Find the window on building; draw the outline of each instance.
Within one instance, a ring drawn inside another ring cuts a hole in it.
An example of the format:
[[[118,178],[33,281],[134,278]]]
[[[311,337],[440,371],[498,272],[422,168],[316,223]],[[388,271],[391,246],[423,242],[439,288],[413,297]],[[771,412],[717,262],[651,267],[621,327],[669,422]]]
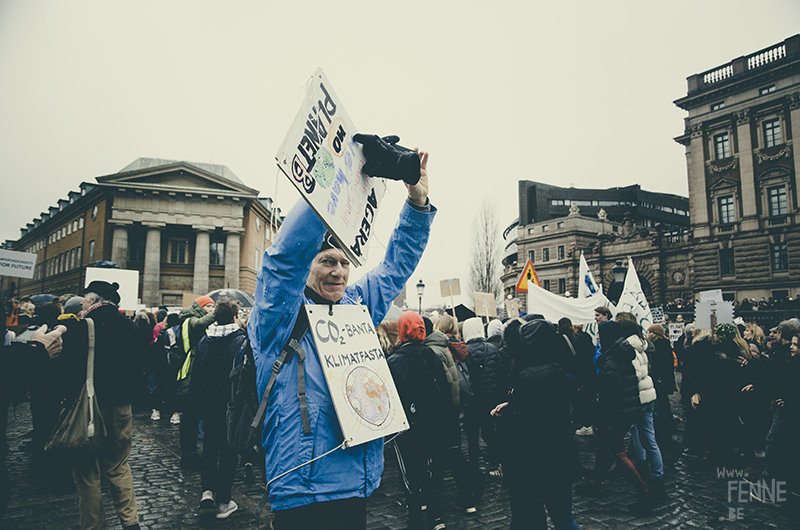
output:
[[[542,288],[548,291],[550,290],[550,280],[548,279],[544,279],[546,280],[542,280]]]
[[[72,225],[71,223],[67,225],[67,235],[70,235],[72,232]]]
[[[78,230],[78,220],[74,220],[72,224],[73,226],[72,231],[75,232]]]
[[[92,263],[95,261],[95,242],[94,240],[90,240],[89,244],[89,248],[88,252],[89,256],[89,262]]]
[[[558,222],[557,224],[557,228],[560,229],[564,228],[564,222]]]
[[[566,279],[562,278],[561,277],[558,281],[558,294],[562,295],[566,293]]]
[[[773,271],[788,271],[788,252],[786,243],[777,243],[771,245],[771,262]]]
[[[731,156],[730,147],[729,137],[728,133],[722,133],[724,134],[715,135],[714,138],[715,151],[717,160],[727,158]]]
[[[209,260],[210,265],[224,265],[225,243],[223,242],[217,242],[211,241],[210,246]]]
[[[725,103],[723,100],[722,102],[718,102],[711,105],[711,110],[714,111],[719,110],[725,107]]]
[[[82,216],[78,221],[78,229],[82,229],[84,225],[84,219]]]
[[[549,248],[543,248],[542,251],[542,261],[545,262],[549,261],[550,258],[549,253]]]
[[[528,258],[532,263],[535,262],[535,250],[530,250],[528,254]]]
[[[783,143],[780,120],[778,119],[767,121],[763,123],[765,147],[772,147]]]
[[[720,272],[722,276],[730,276],[735,275],[734,253],[733,249],[721,249],[719,252],[720,268]]]
[[[528,229],[528,234],[533,234],[535,231],[536,230],[532,227]]]
[[[735,222],[735,213],[733,196],[720,197],[718,201],[719,207],[719,220],[720,224],[727,224]]]
[[[787,207],[786,186],[776,186],[768,189],[769,211],[769,216],[777,216],[786,215],[788,211]]]
[[[146,245],[146,241],[141,239],[130,241],[129,252],[129,261],[136,263],[142,263],[145,261]]]
[[[82,260],[81,262],[82,256],[82,247],[78,245],[76,252],[76,266],[80,267],[81,265],[82,267]]]
[[[766,87],[760,89],[760,95],[765,95],[774,92],[776,88],[774,84],[770,86]]]
[[[177,264],[185,264],[187,261],[188,240],[180,239],[171,239],[169,243],[170,249],[170,263]]]
[[[565,259],[565,246],[560,244],[557,248],[557,259],[561,260]]]
[[[545,232],[549,230],[549,225],[543,225],[542,227],[542,231]]]
[[[69,268],[70,270],[74,268],[75,250],[76,249],[71,249],[69,252]]]

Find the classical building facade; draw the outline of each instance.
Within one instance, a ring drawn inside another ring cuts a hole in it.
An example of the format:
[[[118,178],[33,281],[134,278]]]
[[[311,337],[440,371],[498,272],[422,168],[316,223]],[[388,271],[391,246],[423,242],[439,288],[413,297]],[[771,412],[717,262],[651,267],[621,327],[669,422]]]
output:
[[[258,198],[258,191],[244,185],[226,166],[144,158],[140,158],[117,173],[96,178],[96,183],[82,183],[79,189],[22,228],[20,240],[5,243],[3,247],[38,255],[33,279],[2,278],[2,289],[8,292],[11,282],[16,282],[16,295],[80,293],[84,284],[85,268],[100,260],[113,261],[122,268],[139,271],[139,293],[142,304],[149,307],[161,305],[180,306],[184,293],[204,294],[218,288],[242,289],[253,293],[263,252],[270,246],[280,221],[280,210],[273,207],[271,198]]]
[[[519,218],[506,229],[503,235],[506,242],[502,278],[505,295],[524,299],[524,294],[514,291],[517,281],[527,260],[532,260],[543,288],[560,295],[577,295],[580,255],[582,251],[597,282],[603,284],[606,293],[613,279],[611,270],[617,259],[627,263],[628,255],[632,258],[648,300],[660,303],[691,295],[686,279],[686,241],[689,224],[688,210],[690,202],[685,197],[644,191],[638,185],[601,190],[591,189],[563,188],[530,181],[519,181]]]
[[[688,77],[687,95],[675,101],[676,105],[687,112],[684,134],[674,139],[686,148],[692,234],[689,264],[689,277],[695,291],[720,288],[728,299],[796,296],[800,291],[800,192],[796,172],[800,164],[800,140],[795,140],[795,134],[800,134],[800,35],[795,35],[782,42],[699,74]]]

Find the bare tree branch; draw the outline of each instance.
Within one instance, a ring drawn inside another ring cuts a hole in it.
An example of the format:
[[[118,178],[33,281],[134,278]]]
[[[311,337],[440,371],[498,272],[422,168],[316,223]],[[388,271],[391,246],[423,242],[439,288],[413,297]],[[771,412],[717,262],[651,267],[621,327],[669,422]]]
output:
[[[500,278],[501,266],[501,244],[500,227],[497,218],[496,205],[488,198],[484,198],[480,210],[473,221],[473,233],[469,277],[469,289],[472,293],[477,292],[494,294],[496,301],[502,296],[502,284]]]

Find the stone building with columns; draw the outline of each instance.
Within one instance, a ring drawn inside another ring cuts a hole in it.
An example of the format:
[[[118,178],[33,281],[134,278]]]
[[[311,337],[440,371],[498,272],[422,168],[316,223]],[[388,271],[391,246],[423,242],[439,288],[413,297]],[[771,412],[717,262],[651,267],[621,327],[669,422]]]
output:
[[[776,44],[687,78],[687,95],[673,102],[687,113],[684,134],[674,139],[686,148],[692,240],[689,264],[689,278],[695,290],[720,289],[728,299],[772,297],[777,299],[800,294],[800,190],[796,172],[800,165],[800,94],[800,37],[799,33]]]
[[[79,189],[22,228],[20,240],[4,243],[5,248],[38,254],[37,263],[32,280],[3,277],[2,289],[8,292],[11,281],[16,281],[16,295],[80,293],[84,284],[85,268],[100,260],[113,261],[122,268],[140,271],[139,295],[142,303],[149,307],[161,305],[180,306],[184,293],[204,294],[218,288],[242,289],[253,293],[263,252],[270,246],[280,222],[280,210],[273,208],[272,199],[258,197],[258,190],[247,187],[226,166],[220,165],[146,158],[139,158],[118,173],[97,177],[95,183],[82,183]]]

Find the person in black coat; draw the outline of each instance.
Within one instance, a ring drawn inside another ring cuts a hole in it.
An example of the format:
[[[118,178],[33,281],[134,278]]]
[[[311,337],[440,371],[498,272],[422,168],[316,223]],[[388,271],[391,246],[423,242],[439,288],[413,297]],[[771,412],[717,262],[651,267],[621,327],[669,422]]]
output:
[[[238,302],[230,298],[222,298],[216,306],[216,322],[208,327],[205,335],[198,344],[193,368],[190,389],[191,397],[197,404],[204,427],[201,485],[202,491],[200,509],[209,512],[216,509],[216,518],[225,519],[239,508],[231,498],[231,491],[238,454],[227,444],[226,411],[231,392],[229,376],[235,355],[245,345],[246,333],[235,321],[239,310]]]
[[[514,367],[511,374],[512,391],[507,402],[501,403],[491,413],[502,427],[503,436],[499,441],[502,448],[505,481],[509,485],[512,514],[511,529],[547,529],[545,506],[556,529],[578,529],[572,514],[572,483],[579,478],[579,463],[570,424],[569,399],[569,383],[564,370],[557,361],[560,355],[566,355],[567,344],[557,333],[554,325],[544,320],[525,321],[516,319],[509,322],[504,333],[504,341],[514,360]]]
[[[593,477],[583,490],[590,494],[598,494],[610,465],[610,453],[614,454],[623,471],[631,481],[635,483],[640,494],[640,501],[637,506],[643,508],[648,505],[649,489],[633,463],[628,457],[624,442],[624,436],[631,428],[637,415],[642,413],[637,376],[632,362],[636,355],[632,345],[624,338],[620,323],[609,321],[599,324],[600,341],[602,346],[601,370],[598,376],[598,393],[600,414],[603,427],[598,431],[595,466]]]
[[[387,359],[388,365],[409,423],[409,430],[399,435],[393,444],[406,490],[409,522],[408,529],[419,530],[424,529],[422,506],[427,505],[428,528],[444,528],[441,505],[436,487],[431,474],[432,461],[440,452],[440,444],[448,444],[456,417],[444,366],[434,352],[423,344],[426,334],[425,325],[419,314],[407,310],[398,321],[398,344]]]

